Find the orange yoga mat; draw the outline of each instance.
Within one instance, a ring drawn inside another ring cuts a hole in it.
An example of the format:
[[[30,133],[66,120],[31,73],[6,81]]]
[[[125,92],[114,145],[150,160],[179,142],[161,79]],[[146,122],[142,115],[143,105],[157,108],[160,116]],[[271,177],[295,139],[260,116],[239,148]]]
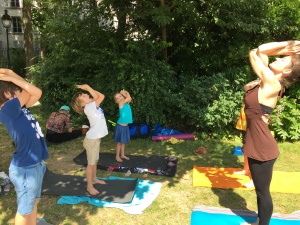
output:
[[[235,189],[252,190],[255,188],[246,188],[242,185],[250,182],[250,178],[244,175],[234,174],[234,172],[242,171],[242,168],[223,168],[205,167],[201,167],[193,166],[193,186],[199,186],[216,188],[229,189]],[[300,172],[288,172],[274,171],[270,189],[271,192],[294,193],[300,193]]]

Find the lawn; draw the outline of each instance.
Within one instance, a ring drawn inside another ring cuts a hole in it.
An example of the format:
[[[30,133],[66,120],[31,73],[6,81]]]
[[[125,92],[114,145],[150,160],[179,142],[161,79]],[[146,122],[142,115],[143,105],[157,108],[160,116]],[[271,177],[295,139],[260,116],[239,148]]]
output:
[[[205,140],[186,141],[176,144],[171,144],[165,141],[153,142],[150,137],[146,139],[133,139],[126,147],[127,154],[146,155],[173,155],[179,158],[177,172],[175,177],[169,177],[146,174],[133,174],[129,176],[145,180],[149,180],[163,183],[159,195],[151,205],[140,215],[131,215],[119,209],[111,208],[100,208],[84,203],[76,205],[58,205],[57,201],[60,197],[47,195],[42,197],[38,210],[39,217],[54,225],[97,225],[102,224],[115,225],[119,224],[126,225],[144,224],[146,225],[189,224],[192,210],[196,205],[201,205],[240,209],[256,210],[256,196],[254,191],[238,190],[227,190],[192,186],[192,166],[229,167],[243,167],[243,157],[233,154],[234,147],[241,144],[239,138],[235,141]],[[54,172],[64,174],[84,176],[84,171],[80,171],[81,166],[75,164],[72,159],[83,151],[83,136],[70,142],[49,146],[50,157],[46,162],[49,169]],[[299,160],[300,156],[300,142],[293,143],[279,143],[281,155],[275,164],[275,170],[300,172]],[[300,194],[272,193],[274,204],[274,212],[289,214],[300,209]],[[13,220],[16,210],[16,198],[14,190],[11,190],[8,195],[0,196],[0,225],[13,224]],[[9,165],[14,148],[10,138],[0,123],[0,157],[0,171],[8,172]],[[102,139],[101,152],[114,152],[114,144],[111,133]],[[41,114],[37,105],[32,110],[43,128],[47,117]],[[96,174],[100,177],[116,176],[125,177],[124,173],[110,172],[98,170]],[[194,155],[193,152],[200,146],[205,146],[210,154],[204,155]]]

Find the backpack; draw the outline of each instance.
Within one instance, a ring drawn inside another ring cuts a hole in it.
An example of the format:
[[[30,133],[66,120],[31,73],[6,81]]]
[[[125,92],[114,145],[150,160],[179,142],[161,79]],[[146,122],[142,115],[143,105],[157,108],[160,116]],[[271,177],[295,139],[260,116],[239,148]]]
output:
[[[129,124],[130,137],[133,138],[146,138],[150,135],[150,131],[149,126],[145,123],[131,123],[133,124]]]

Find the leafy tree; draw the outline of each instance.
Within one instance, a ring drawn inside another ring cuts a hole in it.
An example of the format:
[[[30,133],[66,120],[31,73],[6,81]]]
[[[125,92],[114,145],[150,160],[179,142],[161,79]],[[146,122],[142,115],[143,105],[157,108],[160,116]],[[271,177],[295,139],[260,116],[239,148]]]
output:
[[[276,138],[283,141],[298,141],[300,138],[300,126],[299,119],[300,121],[300,116],[299,101],[297,105],[297,99],[292,99],[285,96],[285,97],[280,100],[278,105],[275,109],[273,114],[271,116],[272,119],[271,128],[274,132],[276,134]]]
[[[296,29],[299,24],[299,13],[295,7],[297,3],[291,0],[255,0],[251,1],[229,0],[192,1],[186,0],[164,0],[158,1],[138,0],[135,5],[130,1],[104,0],[95,5],[95,1],[80,0],[73,3],[69,1],[38,0],[45,5],[41,8],[42,16],[38,17],[38,7],[35,14],[40,21],[41,33],[48,50],[48,56],[32,69],[35,81],[42,87],[44,95],[42,101],[45,111],[70,101],[75,90],[75,84],[86,83],[105,94],[106,98],[103,106],[108,119],[115,120],[117,116],[117,108],[112,98],[114,93],[123,88],[128,89],[133,97],[134,121],[145,121],[151,124],[159,123],[183,130],[204,131],[210,137],[228,137],[233,132],[239,111],[243,93],[242,85],[255,77],[249,64],[248,51],[264,42],[295,38],[300,32]],[[287,92],[293,101],[299,92],[291,87]],[[279,31],[278,27],[283,27],[283,32]],[[114,18],[118,19],[117,27]]]

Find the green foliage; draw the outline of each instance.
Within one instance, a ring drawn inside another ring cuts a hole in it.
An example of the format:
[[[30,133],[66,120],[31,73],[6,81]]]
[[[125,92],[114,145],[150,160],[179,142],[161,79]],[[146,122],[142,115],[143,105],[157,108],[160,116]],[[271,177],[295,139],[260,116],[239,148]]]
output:
[[[224,73],[216,73],[218,74],[213,74],[209,77],[205,77],[202,79],[194,79],[187,83],[184,76],[180,82],[183,85],[181,90],[177,93],[169,94],[165,96],[169,106],[167,110],[173,125],[181,128],[183,123],[187,127],[192,127],[199,131],[204,132],[211,137],[217,137],[221,138],[227,136],[230,132],[234,132],[235,128],[235,124],[237,120],[242,99],[243,92],[242,91],[242,85],[244,82],[244,74],[236,74],[236,78],[232,83],[227,77],[229,76]]]
[[[279,102],[272,115],[271,116],[272,121],[271,126],[271,130],[275,131],[276,138],[282,141],[296,141],[300,139],[300,116],[299,101],[297,105],[297,100],[286,97],[283,97]]]
[[[150,124],[157,123],[165,124],[166,118],[163,112],[165,103],[158,100],[168,89],[174,85],[171,81],[174,73],[167,65],[160,61],[155,59],[156,49],[160,47],[150,42],[128,42],[126,43],[124,52],[119,52],[113,41],[105,41],[107,47],[99,46],[90,46],[86,45],[79,48],[75,41],[69,45],[58,44],[47,59],[36,65],[32,71],[35,82],[43,89],[43,96],[41,100],[43,110],[49,111],[56,110],[60,105],[69,103],[74,93],[78,91],[75,87],[76,84],[87,83],[93,88],[105,94],[106,98],[102,105],[107,119],[116,121],[118,114],[118,108],[113,99],[114,94],[122,89],[128,90],[133,98],[132,105],[134,120],[146,122]]]
[[[289,96],[290,98],[297,99],[297,103],[300,103],[299,100],[300,102],[300,82],[294,84],[293,85],[286,88],[286,90],[285,95]]]
[[[164,1],[164,7],[160,1],[139,0],[135,6],[130,1],[104,0],[95,5],[95,1],[81,0],[71,3],[67,1],[39,0],[40,7],[34,9],[34,17],[42,38],[47,43],[48,57],[32,68],[34,81],[43,89],[42,106],[45,111],[56,110],[62,104],[68,104],[76,91],[75,84],[86,83],[105,94],[106,98],[102,105],[108,120],[117,121],[118,109],[113,100],[113,95],[122,88],[127,89],[133,97],[132,105],[134,120],[153,124],[157,123],[184,131],[202,131],[202,137],[228,137],[235,132],[235,125],[240,108],[243,92],[243,84],[253,79],[253,73],[248,61],[248,51],[265,42],[286,39],[293,39],[299,35],[299,12],[296,1],[288,0],[255,0],[251,1],[225,0],[198,1],[182,0]],[[299,88],[290,87],[286,93],[293,99],[299,99]],[[162,27],[166,27],[167,41],[161,43]],[[169,55],[167,63],[162,62],[162,51]],[[119,20],[118,29],[114,25],[114,16]],[[288,110],[285,118],[292,117],[292,110]],[[79,122],[83,117],[76,115]],[[275,128],[279,131],[279,122]],[[285,134],[285,139],[292,139]],[[293,133],[293,141],[297,138]]]
[[[271,0],[267,1],[269,6],[267,12],[269,33],[271,41],[273,39],[279,41],[289,40],[295,38],[299,35],[299,19],[300,14],[299,10],[300,6],[300,1],[290,0]]]
[[[26,77],[26,64],[25,53],[24,49],[20,48],[11,48],[9,49],[11,69],[13,70],[22,77]],[[0,62],[0,66],[4,68],[7,68],[8,64],[7,59],[7,55],[6,57],[7,52],[3,50],[3,54],[5,54],[5,56]]]
[[[24,49],[18,48],[13,48],[11,49],[10,50],[11,56],[11,60],[12,70],[13,70],[18,74],[23,77],[26,77],[26,62],[25,53]]]

